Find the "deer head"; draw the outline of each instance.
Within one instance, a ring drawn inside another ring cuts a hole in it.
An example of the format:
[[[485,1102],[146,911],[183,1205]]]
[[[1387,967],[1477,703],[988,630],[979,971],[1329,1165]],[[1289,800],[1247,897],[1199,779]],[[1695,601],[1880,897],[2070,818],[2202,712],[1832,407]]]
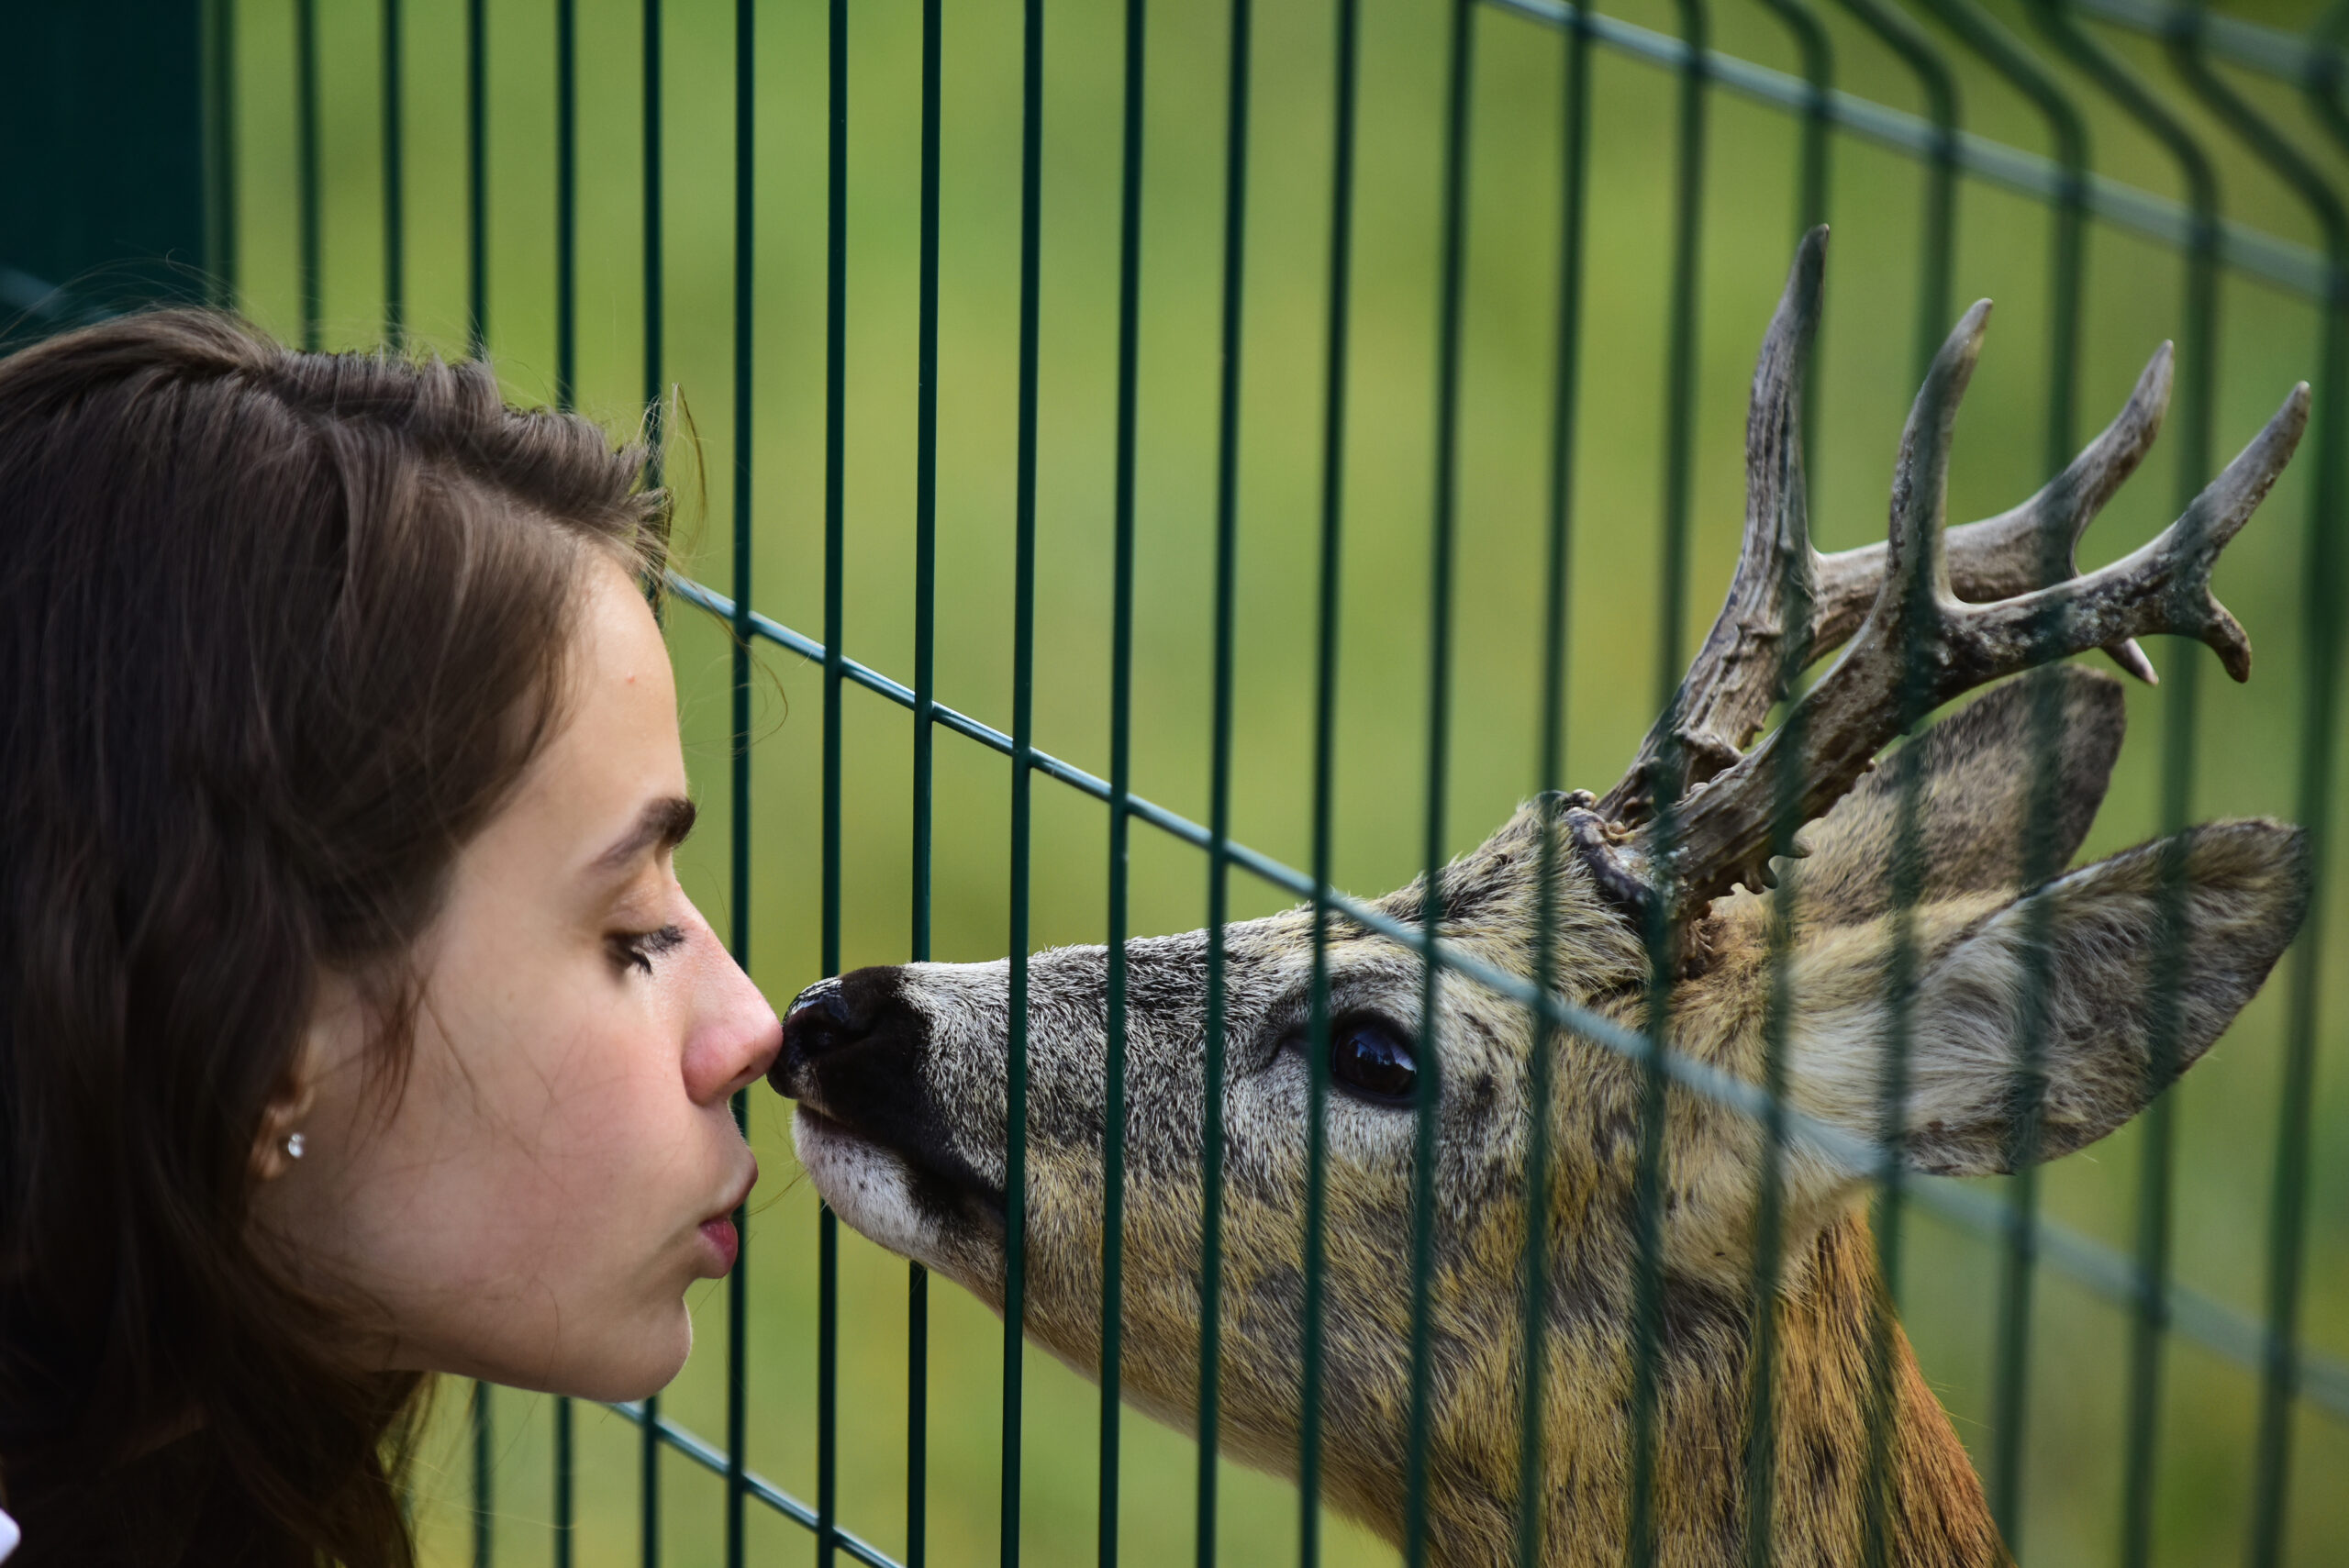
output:
[[[1747,532],[1727,601],[1675,699],[1612,790],[1535,801],[1440,874],[1376,901],[1381,913],[1414,927],[1433,914],[1448,949],[1637,1030],[1657,1017],[1672,1051],[1760,1084],[1773,1006],[1782,1006],[1786,1094],[1843,1142],[1797,1140],[1783,1157],[1773,1507],[1787,1561],[1857,1560],[1877,1286],[1850,1149],[1886,1138],[1918,1172],[1983,1174],[2064,1153],[2112,1131],[2199,1057],[2261,984],[2299,925],[2306,892],[2301,832],[2267,821],[2220,822],[2064,873],[2095,814],[2122,739],[2119,683],[2058,659],[2100,647],[2149,680],[2137,636],[2194,636],[2244,679],[2249,644],[2208,589],[2211,564],[2270,487],[2306,421],[2305,385],[2173,526],[2122,561],[2077,575],[2073,543],[2150,445],[2168,395],[2165,345],[2113,424],[2039,495],[2000,517],[1943,529],[1950,433],[1989,308],[1976,305],[1936,357],[1900,442],[1886,544],[1821,558],[1809,545],[1800,451],[1801,373],[1817,306],[1824,230],[1806,238],[1759,361],[1749,422]],[[1545,1228],[1544,1561],[1620,1562],[1628,1522],[1642,1065],[1456,975],[1425,986],[1420,955],[1368,925],[1333,917],[1328,929],[1325,1485],[1340,1507],[1399,1536],[1408,1430],[1417,1082],[1436,1076],[1429,1541],[1435,1562],[1489,1565],[1513,1551],[1527,1228]],[[851,1226],[1003,1307],[1008,968],[1004,962],[864,969],[807,989],[791,1009],[774,1084],[798,1101],[794,1136],[819,1193]],[[1299,1440],[1314,914],[1304,908],[1226,928],[1220,1440],[1246,1461],[1293,1475]],[[1756,1295],[1753,1254],[1767,1145],[1751,1118],[1675,1087],[1664,1101],[1653,1507],[1660,1562],[1741,1562]],[[1129,944],[1122,1386],[1141,1408],[1191,1428],[1198,1388],[1208,934]],[[1088,1375],[1100,1352],[1108,950],[1070,947],[1029,961],[1025,1332]],[[2005,1557],[1962,1449],[1896,1335],[1882,1519],[1898,1562],[1990,1562]],[[1875,767],[1880,751],[1951,698],[2043,664],[1930,728]],[[1765,740],[1753,739],[1806,665],[1849,643]],[[1553,1155],[1546,1187],[1526,1191],[1528,1137],[1546,1116]],[[1884,1111],[1887,1040],[1907,1041],[1899,1119]],[[1553,1103],[1533,1103],[1535,1055],[1548,1053]],[[2038,1062],[2037,1095],[2013,1093],[2024,1062]]]

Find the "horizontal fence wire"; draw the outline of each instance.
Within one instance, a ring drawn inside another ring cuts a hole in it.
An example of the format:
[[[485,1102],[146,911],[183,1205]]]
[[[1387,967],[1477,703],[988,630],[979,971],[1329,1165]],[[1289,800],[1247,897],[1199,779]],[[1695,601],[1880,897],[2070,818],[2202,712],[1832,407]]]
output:
[[[652,1440],[728,1482],[730,1488],[773,1510],[778,1516],[814,1532],[823,1529],[825,1539],[841,1552],[872,1568],[907,1568],[871,1542],[833,1524],[821,1524],[817,1508],[795,1497],[753,1471],[738,1467],[730,1451],[708,1442],[680,1424],[660,1417],[651,1407],[651,1401],[613,1403],[607,1408],[640,1427]]]

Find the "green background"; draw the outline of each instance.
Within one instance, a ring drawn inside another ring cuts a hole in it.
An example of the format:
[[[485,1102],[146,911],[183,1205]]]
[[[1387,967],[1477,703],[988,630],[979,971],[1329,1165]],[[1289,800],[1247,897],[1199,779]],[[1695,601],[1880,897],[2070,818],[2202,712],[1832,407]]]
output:
[[[1417,869],[1425,777],[1438,179],[1446,9],[1434,0],[1365,0],[1339,717],[1336,875],[1375,894]],[[1488,10],[1477,26],[1447,845],[1464,850],[1534,788],[1541,576],[1556,309],[1563,40],[1559,33]],[[1332,10],[1325,0],[1264,0],[1257,8],[1246,281],[1233,821],[1241,840],[1295,865],[1308,860],[1314,584],[1330,152]],[[1139,794],[1203,819],[1207,778],[1226,24],[1221,7],[1161,4],[1150,22],[1133,780]],[[1674,81],[1653,66],[1600,50],[1593,72],[1595,133],[1575,503],[1567,782],[1603,788],[1653,715]],[[1055,0],[1046,36],[1036,732],[1041,748],[1107,774],[1121,5]],[[1008,729],[1017,366],[1019,11],[1013,0],[952,0],[946,7],[938,538],[940,699]],[[911,679],[920,10],[910,0],[851,0],[845,646],[853,657]],[[760,8],[758,72],[753,597],[758,609],[820,638],[824,428],[824,9],[806,0]],[[677,450],[688,570],[728,588],[732,441],[733,8],[672,0],[665,12],[667,375],[679,390],[698,451]],[[1833,226],[1819,375],[1813,529],[1823,548],[1880,537],[1892,452],[1914,384],[1922,177],[1909,158],[1838,138],[1829,194]],[[1717,91],[1711,97],[1704,213],[1692,580],[1685,610],[1692,647],[1725,584],[1742,515],[1743,401],[1795,234],[1795,121]],[[2191,645],[2154,644],[2165,674],[2198,658],[2195,815],[2292,814],[2302,733],[2309,464],[2304,458],[2231,550],[2220,594],[2250,629],[2260,656],[2248,687],[2233,687]],[[579,401],[618,434],[637,428],[643,386],[640,12],[618,0],[580,0]],[[2176,1260],[2179,1276],[2245,1314],[2261,1313],[2284,1031],[2283,984],[2272,984],[2179,1090]],[[2024,1554],[2035,1562],[2110,1562],[2119,1549],[2128,1318],[2044,1271],[2035,1297]],[[1966,182],[1959,195],[1955,303],[1998,300],[1992,335],[1959,430],[1953,517],[2010,504],[2044,478],[2048,215],[2036,202]],[[489,342],[514,396],[549,397],[555,363],[552,6],[491,6]],[[752,1469],[811,1498],[815,1470],[815,1203],[789,1152],[787,1106],[753,1091],[751,1127],[768,1174],[752,1204],[749,1457]],[[778,1006],[819,974],[818,671],[763,647],[756,699],[751,970]],[[322,319],[329,346],[381,339],[384,241],[379,11],[322,0]],[[462,352],[466,295],[462,0],[405,5],[407,315],[417,339]],[[242,301],[291,337],[300,328],[292,6],[235,6],[239,278]],[[2235,1562],[2247,1533],[2257,1384],[2219,1358],[2173,1341],[2163,1416],[2158,1526],[2163,1563]],[[840,1432],[843,1523],[901,1551],[906,1266],[843,1230]],[[960,1291],[933,1288],[930,1562],[995,1560],[1000,1331]],[[907,954],[911,731],[907,714],[864,693],[845,699],[842,952],[849,967]],[[1998,1259],[1993,1247],[1920,1216],[1913,1224],[1903,1304],[1925,1370],[1978,1459],[1987,1458]],[[942,735],[937,753],[935,955],[974,961],[1006,949],[1009,764]],[[1035,1564],[1088,1561],[1095,1543],[1097,1393],[1038,1354],[1027,1359],[1025,1556]],[[2168,249],[2092,226],[2079,429],[2100,426],[2179,315],[2180,260]],[[2316,1105],[2305,1329],[2311,1346],[2349,1356],[2349,1041],[2343,984],[2327,986]],[[2299,379],[2311,377],[2319,317],[2309,301],[2230,273],[2224,280],[2215,448],[2231,454]],[[727,905],[728,640],[689,609],[670,618],[704,828],[681,856],[688,885],[722,929]],[[1103,809],[1048,780],[1036,784],[1035,945],[1100,940],[1105,926]],[[1196,1449],[1130,1414],[1125,1428],[1123,1560],[1138,1568],[1194,1557]],[[546,1401],[496,1397],[496,1533],[501,1562],[536,1562],[549,1551],[551,1418]],[[636,1429],[581,1407],[578,1560],[635,1560]],[[2349,1561],[2349,1431],[2320,1413],[2298,1416],[2289,1540],[2294,1562]],[[2133,1128],[2051,1169],[2045,1211],[2125,1252],[2132,1246],[2140,1133]],[[2132,690],[2132,738],[2089,847],[2097,853],[2156,828],[2165,692]],[[448,1389],[418,1475],[427,1559],[466,1561],[462,1387]],[[1139,826],[1133,837],[1137,934],[1196,927],[1205,917],[1206,862]],[[1229,1472],[1219,1515],[1223,1561],[1290,1560],[1296,1496],[1285,1483]],[[2094,563],[2122,553],[2172,515],[2176,430],[2087,537]],[[715,1561],[720,1484],[673,1454],[662,1461],[668,1561]],[[724,1432],[724,1293],[697,1298],[702,1341],[664,1408],[714,1440]],[[2302,243],[2314,230],[2287,195],[2213,134],[2230,217]],[[1831,6],[1840,85],[1915,111],[1913,78]],[[2045,150],[2041,121],[1955,50],[1968,129]],[[2102,173],[2174,195],[2173,170],[2130,128],[2090,105]],[[1787,35],[1759,5],[1719,4],[1718,47],[1790,72]],[[801,1560],[810,1538],[752,1505],[754,1561]],[[1342,1524],[1326,1538],[1330,1562],[1386,1562],[1393,1553]],[[2328,167],[2343,170],[2273,83],[2251,84]],[[2343,877],[2330,877],[2329,949],[2287,962],[2341,967]],[[1621,0],[1608,10],[1669,33],[1670,6]],[[2150,45],[2110,36],[2182,103]],[[1235,915],[1286,901],[1241,876]]]

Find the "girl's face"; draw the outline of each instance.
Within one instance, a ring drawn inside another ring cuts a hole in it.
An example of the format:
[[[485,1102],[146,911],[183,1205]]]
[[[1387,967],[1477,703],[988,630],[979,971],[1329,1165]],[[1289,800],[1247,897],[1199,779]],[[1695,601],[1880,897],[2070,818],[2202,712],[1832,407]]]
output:
[[[304,1154],[262,1185],[258,1213],[316,1285],[384,1318],[385,1367],[447,1372],[598,1399],[639,1398],[670,1381],[691,1348],[685,1289],[732,1266],[737,1243],[729,1214],[749,1194],[757,1168],[729,1114],[729,1095],[763,1077],[780,1042],[775,1015],[677,884],[671,851],[691,823],[670,665],[657,625],[624,572],[598,559],[584,597],[567,724],[540,755],[504,810],[459,855],[445,906],[419,944],[423,982],[410,1073],[395,1105],[367,1072],[367,1016],[348,984],[327,984],[308,1040],[307,1108],[284,1124],[303,1132]]]

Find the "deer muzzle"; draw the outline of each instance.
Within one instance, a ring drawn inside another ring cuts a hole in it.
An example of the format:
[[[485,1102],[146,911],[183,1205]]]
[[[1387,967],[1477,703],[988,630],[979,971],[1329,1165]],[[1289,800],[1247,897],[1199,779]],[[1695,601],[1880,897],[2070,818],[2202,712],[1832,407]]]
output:
[[[922,1239],[974,1223],[1000,1231],[1004,1207],[1002,1189],[958,1151],[927,1072],[931,1042],[928,1016],[908,998],[901,970],[875,966],[821,982],[798,995],[785,1016],[783,1047],[768,1077],[776,1091],[797,1103],[794,1131],[801,1161],[825,1199],[857,1229],[897,1251],[917,1254]]]

